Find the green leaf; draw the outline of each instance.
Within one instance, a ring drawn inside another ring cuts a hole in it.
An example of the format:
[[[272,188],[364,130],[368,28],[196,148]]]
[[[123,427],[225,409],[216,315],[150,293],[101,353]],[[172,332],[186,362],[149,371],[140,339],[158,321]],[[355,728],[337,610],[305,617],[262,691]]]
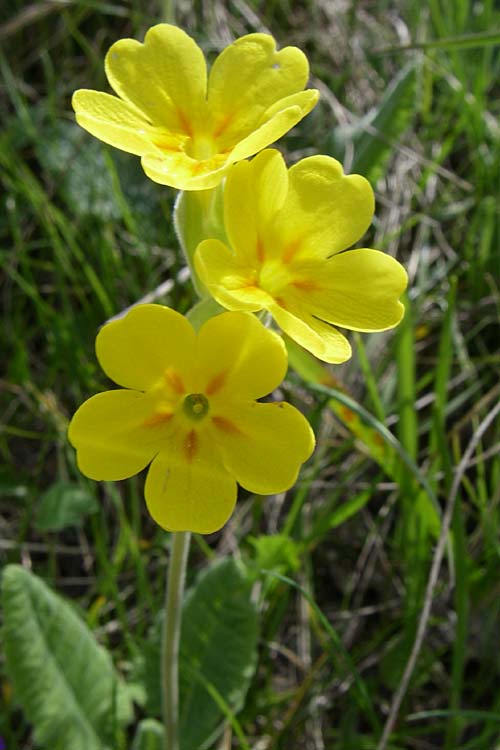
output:
[[[183,621],[180,654],[180,726],[181,750],[195,750],[207,746],[223,717],[221,709],[207,691],[202,682],[210,683],[233,712],[241,708],[256,665],[256,651],[258,635],[258,612],[250,597],[251,587],[240,566],[232,559],[222,559],[215,562],[201,574],[195,586],[188,592],[183,610]]]
[[[331,510],[318,514],[318,517],[314,521],[313,529],[308,538],[312,541],[341,525],[357,513],[368,504],[373,497],[373,488],[370,488],[354,494],[339,506]]]
[[[328,406],[344,424],[365,445],[373,459],[377,461],[390,477],[395,477],[397,470],[402,471],[404,467],[425,491],[435,511],[430,517],[427,504],[422,502],[421,509],[426,511],[431,531],[436,529],[436,522],[440,519],[438,499],[426,476],[419,468],[415,461],[384,424],[339,387],[330,387],[329,382],[336,382],[323,365],[318,368],[310,363],[312,356],[307,352],[296,345],[290,345],[290,340],[286,341],[290,366],[307,382],[312,390],[330,397],[328,401]]]
[[[7,673],[14,687],[14,694],[34,728],[36,741],[49,750],[99,750],[113,746],[118,724],[128,723],[131,717],[131,706],[125,687],[115,672],[109,655],[105,649],[97,644],[91,632],[69,604],[49,589],[41,579],[18,565],[10,565],[5,568],[2,579],[3,631]]]
[[[145,179],[139,162],[124,154],[110,151],[102,144],[91,138],[75,123],[60,120],[53,124],[45,125],[40,122],[37,155],[45,171],[54,181],[54,185],[62,200],[76,216],[88,220],[92,218],[101,223],[124,220],[128,230],[137,235],[136,229],[139,225],[142,241],[150,244],[157,243],[159,239],[158,228],[162,226],[164,217],[160,202],[161,193],[151,181]],[[43,118],[43,111],[37,114]]]
[[[254,549],[254,559],[248,562],[250,575],[259,576],[262,569],[273,570],[284,574],[290,571],[296,571],[300,565],[300,561],[298,545],[292,538],[285,534],[278,534],[274,535],[262,535],[258,537],[253,537],[248,540]]]
[[[398,53],[402,51],[417,50],[447,49],[458,50],[468,49],[500,44],[500,30],[491,31],[461,35],[431,40],[423,42],[412,42],[408,44],[391,46],[374,50],[378,54]]]
[[[343,161],[348,143],[352,144],[354,151],[350,172],[364,175],[375,184],[382,174],[386,163],[395,145],[409,125],[415,109],[416,87],[415,67],[411,64],[404,68],[390,83],[378,107],[373,109],[352,126],[334,128],[328,147],[330,154]]]
[[[54,484],[42,495],[35,519],[35,527],[42,531],[58,531],[68,527],[81,525],[86,516],[98,510],[98,505],[94,495],[88,490],[78,484],[64,481],[59,481]]]
[[[164,728],[162,724],[154,719],[144,719],[139,723],[136,734],[133,741],[132,750],[163,750],[165,739]]]
[[[105,164],[104,151],[99,143],[82,135],[81,129],[74,123],[60,121],[41,132],[42,136],[38,150],[38,156],[44,169],[57,180],[57,186],[68,206],[79,216],[99,216],[101,220],[121,219],[121,211],[114,194],[112,181]]]
[[[258,612],[250,597],[251,585],[243,570],[231,557],[217,560],[201,573],[195,584],[188,592],[184,603],[180,652],[180,726],[181,750],[198,750],[209,745],[225,718],[234,723],[234,715],[241,707],[256,665],[256,651],[258,635]],[[136,679],[143,681],[147,695],[147,709],[150,714],[159,715],[161,711],[160,673],[160,641],[161,623],[160,618],[153,629],[144,649],[143,663],[139,667]]]

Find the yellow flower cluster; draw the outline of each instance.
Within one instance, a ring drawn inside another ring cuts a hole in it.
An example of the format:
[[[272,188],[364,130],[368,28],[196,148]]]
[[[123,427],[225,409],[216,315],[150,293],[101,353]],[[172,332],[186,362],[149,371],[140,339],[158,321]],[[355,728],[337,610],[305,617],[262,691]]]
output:
[[[289,490],[314,448],[314,435],[305,417],[285,402],[260,403],[256,400],[274,391],[287,372],[287,354],[282,338],[264,326],[252,313],[267,311],[283,331],[320,359],[335,364],[351,357],[349,342],[336,326],[358,331],[381,331],[396,326],[404,313],[399,298],[408,281],[403,267],[391,257],[373,248],[349,249],[366,231],[374,214],[374,193],[364,177],[344,175],[341,165],[329,156],[310,156],[288,169],[278,150],[266,149],[312,110],[319,92],[305,88],[310,71],[303,52],[291,46],[278,51],[272,36],[253,33],[235,41],[217,57],[208,74],[203,52],[189,36],[175,26],[160,24],[148,30],[143,44],[127,38],[112,45],[105,62],[107,77],[117,96],[90,90],[78,90],[72,98],[78,124],[105,142],[140,157],[144,171],[153,181],[185,191],[209,190],[223,183],[223,221],[226,243],[210,234],[201,238],[194,256],[194,267],[205,288],[228,311],[207,320],[197,334],[187,318],[161,305],[141,305],[100,329],[96,343],[97,356],[106,374],[124,388],[95,395],[79,407],[68,430],[82,472],[95,480],[127,479],[150,465],[145,486],[146,503],[153,518],[167,530],[209,533],[220,528],[230,516],[236,500],[237,484],[254,493],[267,494]]]

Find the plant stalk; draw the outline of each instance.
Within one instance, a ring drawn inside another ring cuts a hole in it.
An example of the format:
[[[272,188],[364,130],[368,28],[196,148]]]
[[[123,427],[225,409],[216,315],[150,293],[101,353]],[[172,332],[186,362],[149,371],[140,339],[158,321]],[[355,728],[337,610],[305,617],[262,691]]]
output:
[[[179,649],[181,628],[182,606],[188,555],[191,533],[187,532],[176,532],[172,534],[171,556],[167,579],[165,602],[165,613],[162,631],[162,647],[161,651],[162,667],[162,697],[163,717],[165,728],[165,750],[179,750],[179,737],[178,733],[179,715]]]

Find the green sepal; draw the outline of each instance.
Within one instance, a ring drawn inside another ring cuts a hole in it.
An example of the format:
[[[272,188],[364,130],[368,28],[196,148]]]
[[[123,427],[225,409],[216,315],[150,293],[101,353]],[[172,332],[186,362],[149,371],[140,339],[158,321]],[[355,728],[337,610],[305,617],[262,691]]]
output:
[[[215,188],[208,190],[180,192],[174,208],[174,226],[178,240],[190,269],[193,282],[197,294],[202,298],[206,298],[210,296],[208,291],[199,278],[194,267],[194,254],[200,242],[206,239],[218,239],[227,242],[224,226],[223,205],[223,183]]]

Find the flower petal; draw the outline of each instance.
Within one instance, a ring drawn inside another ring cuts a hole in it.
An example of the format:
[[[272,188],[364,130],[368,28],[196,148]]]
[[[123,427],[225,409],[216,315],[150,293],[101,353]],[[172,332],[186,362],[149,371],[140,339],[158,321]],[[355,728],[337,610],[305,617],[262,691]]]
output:
[[[168,450],[163,450],[154,460],[149,470],[145,485],[145,496],[148,509],[154,520],[163,528],[170,531],[190,531],[197,533],[209,534],[221,528],[229,518],[235,506],[237,491],[236,482],[223,466],[219,453],[206,432],[201,431],[196,433],[196,439],[191,438],[192,444],[196,444],[196,454],[190,458],[185,454],[186,437],[184,441],[172,440]]]
[[[301,120],[314,106],[318,99],[318,94],[313,89],[301,92],[300,98],[296,95],[300,102],[279,111],[263,121],[259,126],[255,126],[246,136],[236,144],[230,155],[232,163],[249,157],[278,140]]]
[[[193,129],[206,120],[206,63],[202,52],[194,40],[178,27],[167,24],[158,24],[147,31],[143,45],[134,39],[123,39],[112,45],[105,59],[105,68],[108,79],[115,92],[124,100],[133,104],[151,120],[152,124],[162,126],[171,131],[192,135]]]
[[[285,345],[280,336],[266,328],[255,316],[245,312],[231,312],[221,314],[210,319],[202,326],[198,335],[198,355],[200,370],[203,374],[205,391],[216,408],[220,402],[225,402],[229,399],[255,399],[265,396],[277,387],[284,378],[287,368],[287,357]]]
[[[265,248],[265,229],[285,201],[288,188],[288,176],[285,162],[280,153],[273,149],[268,149],[257,155],[251,162],[242,161],[232,167],[228,174],[224,190],[224,219],[227,236],[238,258],[245,262],[254,266],[263,259],[259,256]]]
[[[89,478],[96,480],[121,480],[135,475],[147,466],[157,453],[161,441],[158,432],[145,425],[152,412],[152,401],[146,394],[128,390],[116,390],[97,394],[83,403],[76,412],[69,425],[68,438],[77,451],[77,461],[80,471]]]
[[[342,166],[333,158],[322,155],[306,157],[290,168],[289,173],[290,188],[287,199],[276,220],[277,241],[281,247],[286,248],[292,245],[300,248],[299,252],[310,257],[328,257],[349,247],[363,235],[371,221],[374,209],[374,201],[373,192],[368,181],[358,175],[344,176]]]
[[[255,402],[248,404],[239,405],[218,422],[214,420],[213,435],[222,453],[223,461],[227,469],[246,490],[261,494],[268,494],[285,491],[294,484],[302,463],[308,459],[314,449],[315,441],[313,431],[304,416],[288,403],[280,402],[262,404]]]
[[[245,310],[251,312],[255,312],[262,309],[271,301],[269,295],[254,285],[255,273],[255,268],[241,263],[229,249],[220,240],[204,240],[198,247],[195,253],[195,268],[201,280],[218,303],[230,310]]]
[[[196,336],[192,327],[185,317],[175,311],[157,304],[145,304],[134,307],[123,317],[107,324],[99,331],[96,341],[96,353],[102,368],[113,381],[125,387],[140,390],[147,390],[156,384],[165,374],[167,368],[173,368],[177,374],[187,379],[194,370],[194,364]]]
[[[269,310],[280,327],[286,333],[299,344],[323,361],[335,364],[341,363],[349,359],[352,354],[351,347],[345,336],[328,324],[314,318],[306,312],[297,313],[283,309],[277,305],[272,305]]]
[[[242,37],[222,51],[215,61],[210,72],[208,86],[208,104],[214,115],[214,130],[219,139],[223,133],[228,145],[233,145],[247,135],[259,125],[266,110],[281,99],[301,91],[307,83],[309,68],[306,56],[296,47],[287,47],[277,52],[275,41],[270,35],[255,33]]]
[[[232,163],[227,154],[219,154],[204,160],[196,160],[183,151],[164,151],[160,157],[150,154],[143,156],[141,163],[146,175],[155,182],[173,187],[179,190],[203,190],[215,187],[220,183]]]
[[[331,323],[353,330],[362,331],[382,331],[397,326],[404,314],[404,306],[398,300],[407,285],[407,274],[402,265],[388,254],[372,249],[355,249],[336,255],[325,263],[322,275],[318,280],[318,288],[308,298],[309,309],[312,314]]]
[[[133,154],[137,155],[161,153],[152,140],[154,130],[146,118],[132,105],[106,93],[82,89],[75,92],[72,99],[72,104],[78,124],[93,135],[108,144]]]

